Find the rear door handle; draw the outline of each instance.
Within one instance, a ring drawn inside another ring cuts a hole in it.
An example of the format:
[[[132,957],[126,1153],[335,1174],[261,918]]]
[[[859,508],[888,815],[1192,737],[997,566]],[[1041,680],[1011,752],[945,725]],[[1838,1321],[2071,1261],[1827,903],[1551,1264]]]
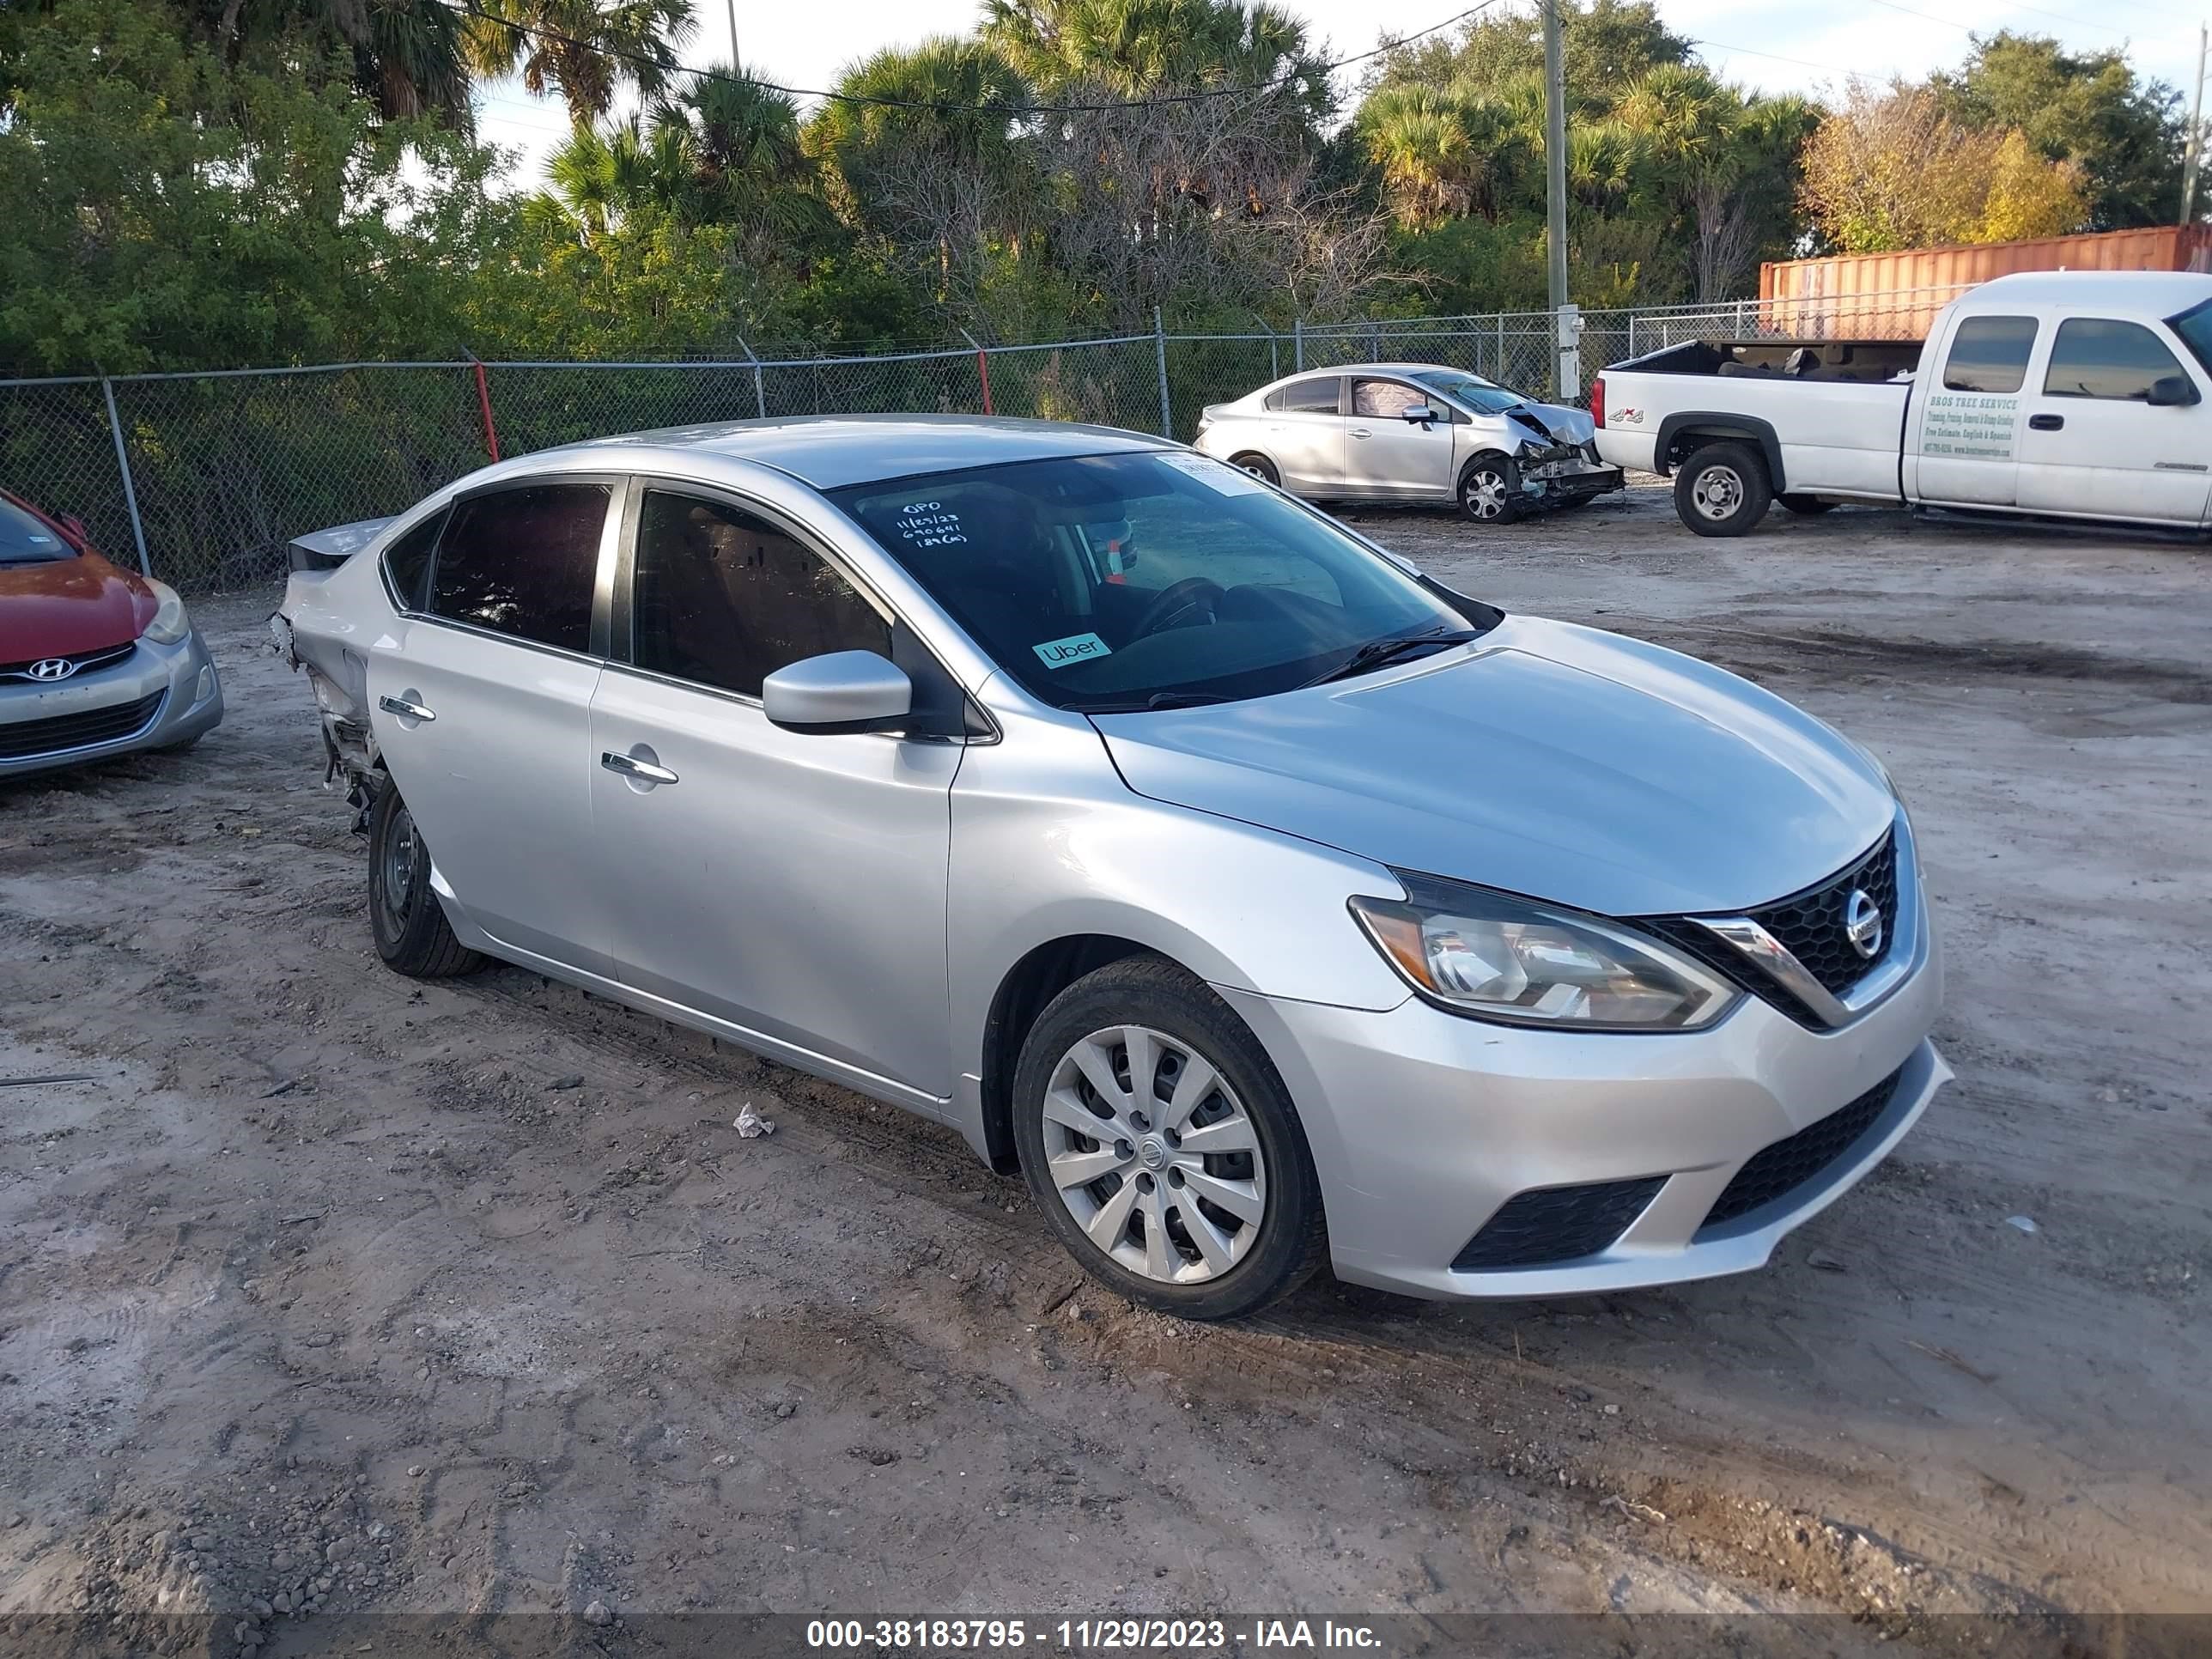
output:
[[[2029,417],[2028,425],[2031,429],[2040,431],[2057,431],[2063,428],[2064,422],[2063,416],[2053,414],[2034,414]]]
[[[1370,430],[1367,428],[1352,428],[1349,434],[1353,438],[1366,439],[1372,435]]]
[[[433,710],[422,704],[407,699],[386,695],[380,696],[379,704],[383,710],[399,717],[423,722],[434,721],[436,717]]]
[[[623,776],[655,784],[673,785],[680,781],[677,772],[653,763],[641,760],[629,755],[604,750],[599,760],[602,768]]]

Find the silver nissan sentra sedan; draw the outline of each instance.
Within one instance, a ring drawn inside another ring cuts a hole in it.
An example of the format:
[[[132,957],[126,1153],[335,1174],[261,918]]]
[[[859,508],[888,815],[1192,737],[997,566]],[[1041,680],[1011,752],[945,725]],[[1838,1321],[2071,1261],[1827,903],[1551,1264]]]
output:
[[[1869,753],[1778,698],[1716,667],[1627,638],[1504,611],[1456,592],[1246,472],[1154,438],[1073,424],[898,416],[771,421],[645,433],[504,461],[368,530],[360,551],[293,574],[275,631],[313,680],[328,744],[369,832],[368,908],[380,957],[406,975],[455,974],[490,955],[572,982],[950,1124],[994,1168],[1022,1173],[1049,1225],[1089,1271],[1133,1300],[1199,1319],[1249,1313],[1328,1262],[1340,1278],[1422,1297],[1478,1297],[1614,1290],[1747,1270],[1885,1157],[1950,1074],[1929,1042],[1941,977],[1908,815]]]

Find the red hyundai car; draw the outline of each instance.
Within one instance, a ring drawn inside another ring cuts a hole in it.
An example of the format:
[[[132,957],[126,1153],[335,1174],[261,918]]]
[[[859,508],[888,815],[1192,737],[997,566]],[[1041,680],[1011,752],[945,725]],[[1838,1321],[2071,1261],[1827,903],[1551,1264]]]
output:
[[[132,751],[187,747],[218,723],[224,710],[221,688],[212,660],[175,590],[111,563],[89,545],[75,520],[52,519],[13,494],[0,489],[0,780]]]

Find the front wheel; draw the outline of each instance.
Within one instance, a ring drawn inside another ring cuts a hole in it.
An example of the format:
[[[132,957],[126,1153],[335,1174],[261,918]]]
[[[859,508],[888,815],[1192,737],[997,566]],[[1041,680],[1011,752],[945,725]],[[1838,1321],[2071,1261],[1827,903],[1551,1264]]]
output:
[[[1202,1321],[1246,1316],[1287,1295],[1317,1268],[1326,1250],[1321,1199],[1310,1154],[1285,1088],[1256,1037],[1202,981],[1159,958],[1138,957],[1109,964],[1066,988],[1046,1007],[1025,1040],[1014,1084],[1016,1133],[1025,1180],[1052,1230],[1088,1272],[1121,1295],[1158,1310]]]
[[[1511,458],[1499,454],[1485,454],[1471,459],[1461,477],[1456,496],[1462,516],[1472,522],[1486,525],[1509,524],[1521,516],[1524,507],[1517,466]]]
[[[431,886],[429,856],[410,813],[394,783],[387,776],[378,793],[369,822],[369,908],[375,944],[380,958],[395,971],[411,977],[434,978],[467,974],[483,964],[483,957],[459,942]]]
[[[1747,533],[1764,518],[1771,500],[1771,486],[1763,458],[1748,446],[1723,441],[1699,447],[1676,469],[1674,492],[1679,520],[1697,535],[1717,538],[1733,537]]]

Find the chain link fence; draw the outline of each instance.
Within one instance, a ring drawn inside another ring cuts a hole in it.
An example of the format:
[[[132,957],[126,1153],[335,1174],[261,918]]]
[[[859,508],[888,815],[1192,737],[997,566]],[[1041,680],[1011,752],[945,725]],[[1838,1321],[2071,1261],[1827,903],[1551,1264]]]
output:
[[[613,433],[771,416],[872,412],[988,413],[1120,427],[1189,439],[1203,409],[1291,373],[1368,361],[1433,362],[1471,371],[1534,397],[1549,396],[1559,319],[1535,312],[1296,325],[1290,332],[1133,335],[1100,339],[879,354],[646,363],[462,362],[368,363],[206,374],[0,381],[0,483],[52,513],[75,515],[110,556],[193,591],[240,587],[279,575],[289,538],[313,529],[395,512],[489,460]],[[1579,314],[1577,402],[1605,365],[1697,337],[1916,337],[1955,289]]]

